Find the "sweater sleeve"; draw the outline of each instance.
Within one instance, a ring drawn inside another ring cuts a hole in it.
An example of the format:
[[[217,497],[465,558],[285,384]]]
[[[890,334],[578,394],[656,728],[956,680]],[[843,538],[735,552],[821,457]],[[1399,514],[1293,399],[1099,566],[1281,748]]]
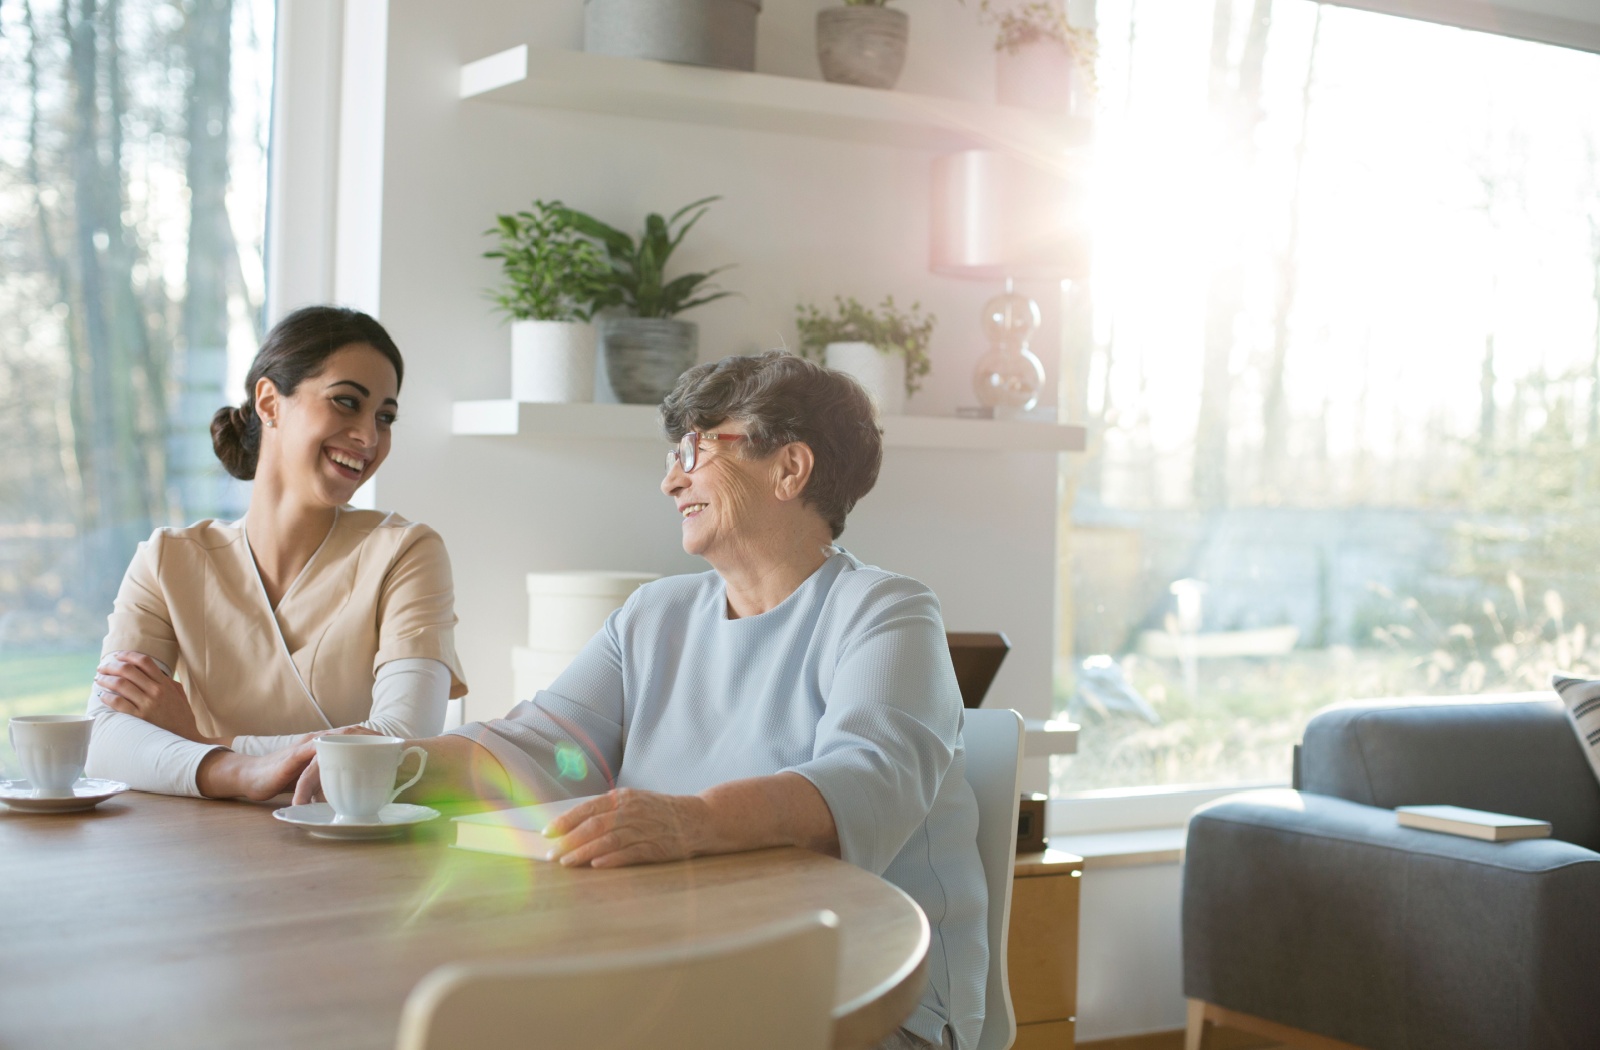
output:
[[[815,784],[833,814],[843,859],[881,875],[929,815],[958,743],[961,705],[937,599],[923,586],[900,576],[877,582],[844,631],[839,659],[824,695],[824,711],[817,729],[811,760],[789,768]]]
[[[136,790],[180,796],[202,797],[197,782],[198,768],[205,756],[215,750],[226,750],[216,745],[198,743],[179,736],[135,716],[113,711],[100,702],[98,689],[91,689],[87,711],[94,719],[85,770],[87,776],[125,782]],[[157,659],[163,670],[167,670],[165,663]]]
[[[467,737],[487,750],[523,790],[542,801],[602,794],[614,788],[623,750],[623,676],[618,611],[612,613],[606,623],[548,689],[540,690],[532,699],[518,704],[503,718],[463,725],[447,734]]]

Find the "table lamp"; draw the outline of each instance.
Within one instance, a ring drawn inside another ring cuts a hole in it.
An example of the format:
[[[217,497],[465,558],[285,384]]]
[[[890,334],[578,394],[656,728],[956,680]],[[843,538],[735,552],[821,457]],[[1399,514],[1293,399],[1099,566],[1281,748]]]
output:
[[[1005,291],[983,305],[981,324],[989,345],[975,365],[973,388],[978,401],[997,418],[1016,418],[1036,406],[1045,380],[1043,366],[1028,344],[1041,319],[1037,303],[1013,290],[1013,277],[1078,278],[1088,274],[1087,241],[1078,219],[1074,183],[1061,172],[1043,168],[1013,154],[977,149],[939,156],[934,162],[931,268],[935,273],[972,279],[1005,280]]]

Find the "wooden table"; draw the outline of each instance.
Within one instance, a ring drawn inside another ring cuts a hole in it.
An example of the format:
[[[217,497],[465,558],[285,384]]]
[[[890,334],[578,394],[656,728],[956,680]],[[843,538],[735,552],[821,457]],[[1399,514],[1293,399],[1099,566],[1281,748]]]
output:
[[[829,908],[839,915],[842,940],[834,1046],[869,1048],[910,1015],[923,989],[930,928],[918,907],[899,889],[851,865],[799,849],[780,849],[616,870],[587,870],[445,848],[453,832],[443,819],[391,842],[325,842],[271,818],[270,806],[127,793],[84,815],[25,815],[0,809],[0,1050],[305,1047],[392,1050],[404,998],[425,974],[447,961],[528,956],[548,957],[685,942],[745,929],[806,910]]]

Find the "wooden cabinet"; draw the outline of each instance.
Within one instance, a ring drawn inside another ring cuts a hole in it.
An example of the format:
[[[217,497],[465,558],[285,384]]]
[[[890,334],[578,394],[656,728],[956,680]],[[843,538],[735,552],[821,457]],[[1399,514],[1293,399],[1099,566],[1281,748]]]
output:
[[[1018,1028],[1015,1050],[1072,1050],[1075,1039],[1079,905],[1083,859],[1054,849],[1036,853],[1020,854],[1016,861],[1008,947],[1008,976]]]

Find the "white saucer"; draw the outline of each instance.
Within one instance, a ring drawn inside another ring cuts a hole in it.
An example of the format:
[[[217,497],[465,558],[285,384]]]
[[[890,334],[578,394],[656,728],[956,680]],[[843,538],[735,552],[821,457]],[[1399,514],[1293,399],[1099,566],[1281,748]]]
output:
[[[0,780],[0,802],[19,812],[40,813],[57,813],[90,810],[100,802],[129,790],[129,785],[118,781],[81,777],[73,786],[73,796],[40,797],[31,783],[24,779]]]
[[[378,814],[378,821],[373,823],[346,823],[337,818],[331,805],[325,802],[284,807],[272,812],[276,819],[305,828],[313,837],[350,840],[380,839],[401,835],[407,827],[432,820],[440,816],[438,811],[428,807],[408,804],[392,803],[383,807]]]

